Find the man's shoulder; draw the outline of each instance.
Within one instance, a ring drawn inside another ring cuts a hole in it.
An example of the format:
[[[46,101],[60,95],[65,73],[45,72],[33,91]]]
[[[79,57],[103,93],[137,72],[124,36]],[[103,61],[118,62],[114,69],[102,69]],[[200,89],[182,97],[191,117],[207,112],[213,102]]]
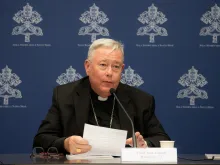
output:
[[[150,94],[142,90],[135,87],[130,86],[125,84],[120,84],[121,92],[119,93],[123,93],[124,98],[125,97],[128,97],[133,103],[134,104],[136,105],[137,109],[145,109],[145,108],[150,106],[152,105],[154,101],[154,97]]]
[[[135,87],[129,86],[130,85],[120,83],[120,87],[125,93],[126,94],[130,97],[143,97],[147,98],[145,97],[149,98],[153,97],[152,95],[147,92],[144,91]]]
[[[76,81],[61,85],[55,87],[55,89],[60,91],[67,92],[71,92],[86,81],[88,80],[88,77],[85,77]]]

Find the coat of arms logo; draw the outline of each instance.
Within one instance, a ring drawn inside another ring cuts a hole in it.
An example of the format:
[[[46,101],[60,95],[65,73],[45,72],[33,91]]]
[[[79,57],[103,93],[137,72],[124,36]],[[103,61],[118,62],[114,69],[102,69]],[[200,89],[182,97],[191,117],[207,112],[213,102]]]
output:
[[[107,16],[104,12],[100,11],[99,12],[99,7],[97,7],[94,3],[93,6],[91,6],[89,11],[84,12],[79,19],[85,24],[90,24],[87,26],[81,27],[78,34],[81,35],[91,35],[91,42],[95,41],[97,35],[105,36],[109,36],[109,32],[107,28],[100,26],[106,23],[109,19],[108,20]]]
[[[146,24],[146,26],[140,27],[137,32],[137,35],[141,36],[148,35],[150,38],[149,42],[151,43],[155,43],[155,36],[168,36],[167,30],[164,28],[157,25],[159,25],[164,23],[168,20],[162,12],[158,11],[158,8],[152,4],[149,8],[148,6],[148,11],[144,11],[138,18],[138,19],[142,24]]]
[[[179,99],[185,98],[189,98],[190,100],[190,105],[195,105],[195,99],[199,98],[202,99],[208,99],[208,95],[207,92],[201,89],[198,88],[204,86],[208,83],[203,75],[199,74],[198,75],[198,70],[195,69],[193,65],[192,67],[189,71],[188,69],[188,74],[185,74],[179,78],[178,83],[184,87],[186,88],[181,90],[180,90],[177,95],[177,98],[181,98]]]
[[[25,42],[30,42],[30,36],[33,35],[39,36],[43,36],[43,33],[41,28],[33,25],[36,24],[37,24],[42,21],[42,19],[41,15],[37,12],[32,10],[34,8],[30,6],[28,2],[27,5],[22,8],[24,9],[19,11],[14,15],[13,20],[15,21],[19,24],[22,24],[19,26],[17,26],[13,28],[12,35],[24,35],[25,37]]]
[[[212,43],[216,43],[218,42],[217,38],[220,34],[220,6],[219,8],[217,4],[214,5],[216,6],[211,7],[211,11],[207,11],[206,13],[202,15],[201,20],[203,22],[208,25],[210,25],[211,26],[203,27],[200,31],[200,36],[212,36]]]
[[[0,97],[2,97],[4,99],[3,102],[4,105],[8,105],[9,103],[9,98],[22,98],[21,91],[18,91],[20,90],[12,88],[18,86],[21,82],[20,78],[14,73],[12,73],[12,70],[6,66],[3,70],[2,68],[2,73],[0,73]]]
[[[82,76],[78,73],[76,73],[76,70],[70,66],[67,70],[66,68],[66,73],[62,73],[59,77],[58,75],[58,80],[57,78],[56,82],[61,85],[76,81],[82,78]]]
[[[126,69],[125,69],[124,73],[122,73],[121,79],[121,83],[126,84],[130,86],[134,86],[138,87],[144,83],[144,82],[140,76],[138,74],[134,73],[134,71],[130,66]]]

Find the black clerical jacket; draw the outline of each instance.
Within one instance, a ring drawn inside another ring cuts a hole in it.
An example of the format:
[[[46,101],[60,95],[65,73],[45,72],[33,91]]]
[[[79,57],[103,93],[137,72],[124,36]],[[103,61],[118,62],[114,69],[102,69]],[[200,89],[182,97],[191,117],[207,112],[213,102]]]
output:
[[[46,150],[50,147],[55,147],[61,152],[66,152],[64,148],[64,140],[68,137],[74,135],[82,136],[83,134],[84,124],[88,122],[89,113],[90,109],[90,86],[89,79],[90,78],[86,77],[82,79],[65,85],[59,86],[55,88],[53,94],[52,105],[47,114],[45,118],[42,122],[36,135],[33,143],[33,147],[42,147]],[[135,131],[139,131],[150,145],[153,146],[159,147],[159,140],[170,140],[169,136],[165,132],[162,126],[156,117],[154,112],[155,110],[154,97],[136,88],[120,83],[117,89],[116,93],[119,99],[134,123]],[[118,105],[118,112],[121,130],[128,130],[128,138],[132,136],[132,132],[131,125],[129,120],[122,109]]]

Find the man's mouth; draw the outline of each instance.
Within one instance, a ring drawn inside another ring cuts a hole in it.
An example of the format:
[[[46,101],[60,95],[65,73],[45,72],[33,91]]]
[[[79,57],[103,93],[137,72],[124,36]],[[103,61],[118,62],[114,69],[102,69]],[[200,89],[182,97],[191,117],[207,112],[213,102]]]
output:
[[[102,81],[106,84],[113,84],[113,82],[109,81]]]

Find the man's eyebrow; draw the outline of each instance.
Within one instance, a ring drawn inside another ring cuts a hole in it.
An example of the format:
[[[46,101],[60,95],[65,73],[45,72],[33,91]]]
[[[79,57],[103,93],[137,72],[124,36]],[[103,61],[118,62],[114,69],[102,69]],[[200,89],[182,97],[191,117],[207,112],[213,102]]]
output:
[[[112,63],[118,64],[122,64],[124,62],[113,60]],[[112,61],[107,59],[103,59],[98,62],[107,62]]]
[[[117,61],[113,61],[114,63],[121,64],[123,62]]]
[[[105,59],[101,60],[98,62],[107,62],[107,60]]]

